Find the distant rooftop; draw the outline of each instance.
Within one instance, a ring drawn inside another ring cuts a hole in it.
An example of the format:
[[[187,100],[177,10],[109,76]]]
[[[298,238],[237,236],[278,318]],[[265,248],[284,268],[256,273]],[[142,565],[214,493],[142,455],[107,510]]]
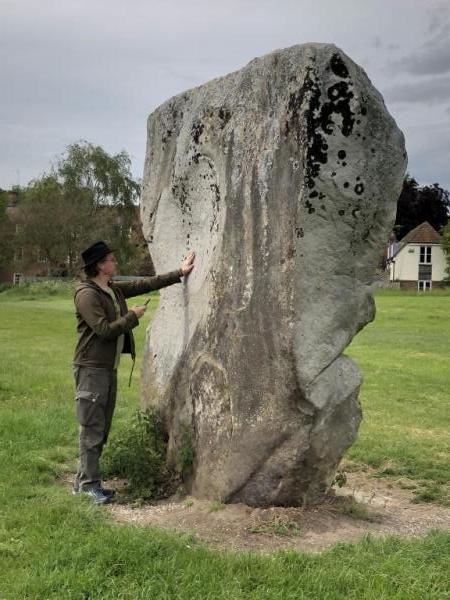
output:
[[[402,246],[409,244],[439,244],[442,242],[442,238],[434,228],[426,221],[425,221],[412,230],[402,238],[400,242]]]

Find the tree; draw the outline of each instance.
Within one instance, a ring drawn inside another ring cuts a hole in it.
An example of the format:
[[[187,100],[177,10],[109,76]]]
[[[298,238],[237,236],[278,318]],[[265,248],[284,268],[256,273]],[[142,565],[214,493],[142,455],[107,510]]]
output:
[[[62,180],[67,190],[89,189],[93,194],[95,206],[112,205],[128,208],[137,204],[141,186],[131,177],[131,160],[128,154],[124,151],[112,156],[107,153],[103,148],[81,140],[68,146],[65,153],[59,157],[56,167],[56,173],[59,179]]]
[[[447,223],[450,210],[450,194],[436,183],[429,186],[419,187],[417,181],[407,174],[404,181],[402,191],[397,204],[397,214],[394,229],[398,239],[402,239],[406,234],[424,221],[428,221],[436,230],[440,231]]]
[[[109,210],[102,210],[95,206],[93,196],[89,190],[72,188],[69,192],[54,175],[44,175],[41,179],[32,181],[23,193],[17,218],[18,230],[16,234],[16,244],[25,249],[25,261],[32,262],[41,259],[46,276],[55,276],[63,274],[74,275],[79,271],[79,256],[81,251],[97,239],[113,237],[117,222],[117,214],[114,206]]]
[[[6,210],[7,208],[7,194],[0,190],[0,266],[8,265],[12,260],[14,253],[14,227],[9,218]]]
[[[137,271],[142,260],[143,249],[132,234],[140,226],[137,211],[137,200],[140,189],[139,185],[132,177],[130,170],[131,160],[126,152],[111,156],[100,147],[83,141],[68,146],[65,153],[59,157],[51,172],[31,182],[22,193],[17,217],[18,231],[15,236],[15,244],[24,249],[25,263],[40,260],[46,275],[75,274],[80,270],[80,252],[90,244],[100,239],[105,239],[115,251],[124,270]]]
[[[98,220],[106,219],[106,215],[112,216],[115,223],[111,223],[106,237],[117,252],[120,264],[134,266],[137,250],[130,242],[130,235],[135,224],[137,204],[140,192],[140,184],[133,179],[131,172],[131,160],[125,150],[115,155],[109,155],[103,148],[81,140],[68,146],[65,153],[60,157],[54,170],[55,175],[62,184],[67,194],[75,199],[80,192],[91,194],[92,200],[92,205],[89,213],[85,213],[85,219]]]

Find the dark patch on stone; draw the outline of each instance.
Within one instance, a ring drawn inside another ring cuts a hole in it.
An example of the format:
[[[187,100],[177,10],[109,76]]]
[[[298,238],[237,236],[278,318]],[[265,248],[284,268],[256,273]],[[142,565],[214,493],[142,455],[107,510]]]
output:
[[[172,135],[172,130],[168,129],[165,134],[165,135],[162,136],[162,142],[164,145],[167,141]]]
[[[220,108],[218,113],[220,121],[221,121],[220,125],[221,129],[223,129],[231,118],[231,113],[227,110],[223,108]]]
[[[316,191],[314,191],[309,194],[309,198],[314,198],[318,196],[320,194]]]
[[[366,230],[362,232],[361,239],[366,242],[370,234],[370,230],[368,227]]]
[[[331,57],[330,66],[334,74],[342,78],[348,78],[349,74],[348,70],[340,55],[336,53]]]
[[[309,189],[315,187],[314,180],[319,174],[321,166],[328,162],[326,136],[333,133],[333,114],[339,114],[342,118],[341,133],[347,137],[353,130],[354,119],[349,102],[354,95],[350,88],[350,82],[341,81],[330,87],[328,91],[328,97],[330,101],[321,102],[321,91],[315,76],[314,67],[308,67],[305,76],[302,87],[290,94],[288,102],[288,117],[285,124],[285,135],[291,134],[295,135],[299,148],[304,144],[305,132],[309,150],[305,163],[305,183]],[[305,98],[308,105],[303,115],[301,111]]]
[[[336,176],[336,172],[332,172],[331,176],[333,177]]]
[[[171,191],[175,198],[178,198],[182,214],[186,214],[193,211],[190,205],[187,200],[188,194],[186,187],[186,184],[184,180],[180,180],[179,183],[174,184]]]
[[[344,150],[340,150],[338,153],[338,157],[342,160],[346,158],[346,152]]]
[[[375,154],[376,152],[374,148],[372,148],[371,151],[372,154]]]
[[[355,186],[354,190],[357,195],[361,195],[364,191],[365,187],[364,187],[363,183],[359,183]]]
[[[362,107],[361,110],[361,115],[366,115],[367,113],[367,109],[366,107]]]
[[[308,210],[308,214],[313,214],[315,211],[315,209],[309,201],[308,199],[305,203],[305,205]]]
[[[341,115],[342,119],[341,131],[344,136],[348,136],[353,132],[354,118],[350,106],[350,101],[354,95],[347,82],[342,81],[330,87],[327,92],[329,100],[332,102],[323,104],[321,118],[324,131],[329,134],[332,134],[332,129],[325,124],[333,123],[331,117],[334,113]]]
[[[296,236],[297,238],[301,238],[304,237],[304,230],[302,228],[298,227],[296,227],[295,230]]]
[[[356,181],[359,181],[360,180],[360,176],[357,176],[356,179]]]
[[[348,183],[350,182],[345,182],[343,185],[344,188],[348,188],[350,184]]]
[[[193,155],[192,160],[195,164],[198,164],[199,163],[199,159],[201,156],[201,154],[199,153],[197,153]]]
[[[343,163],[342,161],[342,165],[343,167],[347,166],[347,163],[344,161]]]
[[[348,88],[352,87],[352,83],[342,82],[337,82],[337,83],[329,87],[327,91],[328,98],[333,102],[344,99],[348,100],[354,97],[353,92]]]
[[[214,195],[213,214],[211,223],[210,228],[210,232],[215,228],[216,231],[218,231],[218,226],[217,217],[219,210],[220,198],[221,200],[219,186],[216,184],[210,184],[210,188]]]
[[[340,211],[339,209],[339,214],[340,216],[344,216],[345,215],[345,211],[341,209]]]
[[[195,143],[198,144],[204,129],[204,125],[200,122],[196,123],[194,123],[192,127],[191,134]]]

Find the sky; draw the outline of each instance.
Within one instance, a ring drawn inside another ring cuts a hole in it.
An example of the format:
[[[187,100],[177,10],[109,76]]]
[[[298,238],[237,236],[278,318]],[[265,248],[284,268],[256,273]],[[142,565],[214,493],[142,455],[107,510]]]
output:
[[[100,145],[112,154],[125,150],[131,155],[133,176],[142,177],[145,152],[147,117],[158,105],[174,95],[245,66],[252,59],[277,49],[308,42],[331,42],[338,46],[366,71],[373,84],[382,93],[388,109],[405,135],[409,159],[408,172],[422,185],[437,182],[450,191],[450,0],[221,0],[41,0],[0,0],[0,188],[22,185],[43,174],[70,143],[81,140]]]

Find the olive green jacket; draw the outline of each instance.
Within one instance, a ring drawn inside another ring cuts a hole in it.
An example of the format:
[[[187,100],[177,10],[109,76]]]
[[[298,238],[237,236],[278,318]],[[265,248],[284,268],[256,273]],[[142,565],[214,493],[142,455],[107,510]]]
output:
[[[180,269],[168,273],[133,281],[110,281],[109,285],[114,291],[120,307],[121,318],[116,318],[116,311],[112,297],[93,281],[88,279],[77,286],[74,299],[76,310],[78,341],[75,351],[74,360],[75,365],[103,368],[114,368],[117,340],[120,335],[125,334],[123,353],[128,353],[135,359],[135,347],[132,329],[137,326],[139,322],[135,313],[127,308],[125,299],[147,293],[177,283],[181,282],[182,273]]]

